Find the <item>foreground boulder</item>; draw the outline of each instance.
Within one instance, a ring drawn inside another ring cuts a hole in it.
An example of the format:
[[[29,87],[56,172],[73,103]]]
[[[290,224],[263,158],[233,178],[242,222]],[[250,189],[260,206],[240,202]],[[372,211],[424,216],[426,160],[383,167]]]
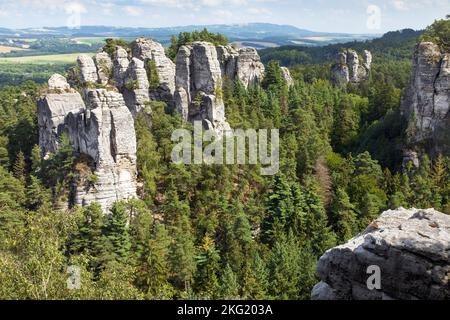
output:
[[[349,300],[400,299],[450,299],[450,217],[432,209],[424,210],[412,209],[408,210],[402,208],[385,212],[362,233],[344,245],[331,249],[320,258],[317,268],[317,274],[322,281],[313,288],[312,299],[319,300]],[[367,272],[370,266],[377,266],[380,272],[381,288],[370,290],[367,283],[372,274]]]

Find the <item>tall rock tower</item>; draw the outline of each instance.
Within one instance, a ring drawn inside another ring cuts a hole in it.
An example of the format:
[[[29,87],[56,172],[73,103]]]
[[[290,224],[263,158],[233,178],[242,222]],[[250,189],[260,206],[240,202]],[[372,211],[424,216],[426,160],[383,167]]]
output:
[[[403,97],[401,107],[402,113],[408,121],[408,149],[428,153],[433,157],[439,154],[450,155],[450,52],[443,53],[437,45],[430,42],[422,42],[416,46],[413,61],[413,68],[410,83]]]

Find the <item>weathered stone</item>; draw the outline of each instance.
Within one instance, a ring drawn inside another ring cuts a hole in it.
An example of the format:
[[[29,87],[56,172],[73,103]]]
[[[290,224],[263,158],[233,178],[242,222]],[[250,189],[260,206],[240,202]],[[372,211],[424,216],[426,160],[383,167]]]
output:
[[[361,61],[356,51],[350,49],[339,53],[336,58],[336,63],[332,66],[331,75],[331,79],[334,84],[340,86],[345,86],[350,82],[354,84],[357,84],[367,80],[371,69],[372,60],[373,58],[371,52],[367,50],[364,50],[363,55],[363,61]]]
[[[422,42],[416,46],[413,61],[413,69],[410,83],[403,97],[401,107],[402,113],[409,122],[409,126],[408,130],[409,134],[408,139],[409,148],[414,148],[419,146],[425,146],[425,151],[430,153],[431,157],[439,154],[450,155],[450,140],[448,137],[450,133],[449,127],[450,123],[450,70],[449,61],[450,53],[442,54],[438,46],[430,42]]]
[[[222,74],[219,61],[218,61],[216,48],[211,43],[205,42],[194,42],[192,48],[192,75],[193,91],[201,91],[210,94],[214,94],[217,88],[219,88],[222,84]]]
[[[77,59],[78,67],[80,72],[79,77],[80,75],[80,81],[82,85],[85,85],[89,83],[97,83],[98,80],[97,69],[93,59],[89,56],[85,54],[81,54]]]
[[[264,76],[265,68],[261,61],[256,49],[252,48],[240,48],[239,51],[239,56],[237,59],[237,64],[236,68],[237,78],[243,83],[245,87],[256,84],[261,82]]]
[[[136,196],[136,182],[137,178],[136,159],[136,138],[134,130],[134,121],[120,93],[103,89],[91,90],[87,89],[84,93],[86,104],[79,93],[70,93],[48,94],[38,103],[39,144],[44,157],[58,150],[58,142],[63,134],[67,134],[69,141],[79,160],[77,167],[78,178],[73,184],[69,201],[71,205],[87,205],[94,202],[98,202],[106,213],[114,202],[131,198]],[[96,176],[96,180],[92,181],[92,176]]]
[[[70,86],[67,81],[66,78],[59,74],[55,74],[51,76],[51,77],[48,81],[48,86],[50,90],[55,90],[66,91],[70,90]]]
[[[114,83],[117,88],[122,89],[125,84],[125,82],[129,65],[128,54],[126,50],[120,47],[117,47],[117,48],[114,55],[113,64],[113,71]]]
[[[432,209],[424,210],[413,209],[409,210],[402,209],[386,211],[362,233],[345,244],[327,251],[320,259],[317,266],[317,273],[321,281],[314,289],[312,293],[312,299],[363,299],[450,299],[450,216],[438,212]],[[367,274],[368,266],[378,266],[381,271],[381,289],[370,290],[366,284],[371,274]]]
[[[96,54],[95,60],[97,67],[98,80],[100,84],[107,85],[109,82],[110,78],[112,78],[113,74],[113,63],[111,59],[107,53],[105,52],[100,52]]]
[[[71,113],[77,114],[85,111],[85,105],[81,96],[78,92],[73,93],[68,93],[48,94],[38,102],[38,115],[39,137],[39,143],[43,157],[47,157],[49,153],[53,153],[58,149],[59,139],[63,133],[65,128],[65,119],[68,114]]]
[[[158,72],[160,87],[155,93],[156,97],[167,101],[173,99],[173,95],[175,91],[175,64],[166,56],[164,48],[161,44],[150,39],[143,38],[139,38],[131,43],[132,56],[144,61],[146,67],[150,60],[154,61]]]
[[[222,73],[222,77],[232,80],[235,80],[237,73],[237,60],[239,56],[239,52],[231,46],[217,46],[216,48],[218,57],[220,64]]]
[[[182,46],[179,51],[177,57],[176,79],[177,89],[174,95],[175,106],[175,110],[181,114],[184,121],[202,121],[205,127],[210,128],[220,135],[230,127],[225,118],[225,106],[222,98],[223,72],[217,53],[216,47],[210,43],[206,42],[195,42],[190,46]]]
[[[286,80],[288,87],[292,87],[294,85],[294,81],[290,73],[289,69],[285,67],[281,67],[282,74],[284,79]]]
[[[175,92],[174,96],[175,104],[176,111],[180,114],[182,118],[185,122],[189,121],[189,107],[190,101],[188,94],[184,88],[183,87],[179,87]]]
[[[149,83],[147,73],[144,66],[144,62],[136,58],[132,58],[131,62],[129,65],[123,91],[124,97],[126,104],[130,110],[134,117],[135,117],[140,110],[144,107],[146,102],[150,101],[149,90]]]

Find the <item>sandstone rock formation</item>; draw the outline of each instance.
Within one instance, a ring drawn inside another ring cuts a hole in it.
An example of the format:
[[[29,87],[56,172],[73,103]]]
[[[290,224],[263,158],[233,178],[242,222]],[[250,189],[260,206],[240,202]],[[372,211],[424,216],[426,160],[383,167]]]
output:
[[[264,76],[265,69],[256,50],[252,48],[242,48],[238,50],[230,46],[216,46],[207,42],[195,42],[191,45],[180,48],[176,58],[176,73],[175,80],[176,90],[174,96],[175,108],[182,116],[185,121],[203,121],[205,126],[216,131],[220,135],[224,132],[229,131],[230,127],[225,118],[225,107],[221,96],[223,82],[229,80],[233,81],[239,80],[247,87],[261,82]],[[290,80],[292,80],[289,73],[286,73]]]
[[[74,183],[71,192],[70,205],[87,205],[93,202],[99,202],[105,212],[118,200],[124,200],[136,196],[136,182],[137,178],[136,159],[136,139],[133,118],[120,93],[103,89],[85,89],[83,92],[84,100],[79,92],[48,93],[38,103],[39,143],[43,157],[47,157],[58,150],[58,145],[62,135],[66,134],[80,161],[77,166],[78,178]],[[62,78],[55,75],[51,79]],[[97,179],[92,179],[93,175]]]
[[[95,62],[97,67],[97,71],[99,83],[103,85],[107,85],[112,77],[113,75],[113,63],[111,59],[107,53],[105,52],[100,52],[96,54],[95,58]]]
[[[181,47],[176,59],[176,87],[175,98],[176,110],[181,113],[184,121],[203,121],[205,127],[214,130],[220,135],[225,131],[229,131],[231,129],[225,118],[225,107],[221,95],[223,81],[222,70],[223,70],[218,58],[218,52],[215,46],[210,43],[204,42],[195,42],[190,46],[185,46]]]
[[[79,67],[80,75],[80,80],[81,84],[85,85],[91,83],[97,83],[98,79],[97,68],[95,64],[93,58],[88,55],[83,54],[78,57],[77,62]]]
[[[70,90],[70,86],[67,81],[66,78],[61,75],[57,74],[55,74],[51,76],[52,77],[48,80],[48,84],[49,90],[60,90],[65,91]]]
[[[222,95],[222,86],[225,80],[239,80],[246,86],[261,82],[264,75],[264,67],[256,50],[251,48],[236,49],[231,46],[216,46],[207,42],[195,42],[191,45],[181,47],[176,58],[176,64],[167,57],[162,45],[149,39],[139,38],[132,42],[128,51],[118,46],[112,56],[105,52],[98,52],[94,59],[87,55],[80,55],[77,61],[77,67],[70,71],[69,83],[61,75],[53,75],[49,81],[49,91],[39,103],[38,113],[40,136],[39,142],[44,157],[57,151],[60,138],[63,134],[67,134],[73,148],[84,161],[84,170],[79,171],[78,180],[74,185],[71,203],[83,205],[98,201],[106,211],[116,201],[136,196],[136,139],[134,131],[134,118],[150,100],[165,101],[183,116],[184,121],[202,121],[205,128],[213,130],[219,136],[232,130],[225,117],[225,107]],[[293,82],[287,69],[282,72],[288,82]],[[154,72],[157,72],[157,88],[154,84]],[[89,175],[96,176],[93,182]]]
[[[322,281],[313,288],[312,298],[319,300],[342,300],[359,299],[363,300],[382,299],[450,299],[450,216],[438,212],[432,209],[424,210],[412,209],[408,210],[402,208],[385,212],[361,234],[343,245],[332,249],[325,253],[318,262],[317,273]],[[369,290],[366,282],[370,276],[367,272],[369,266],[376,266],[380,268],[381,289]]]
[[[331,72],[332,82],[339,86],[344,86],[350,83],[357,84],[364,81],[368,79],[369,73],[371,69],[372,59],[372,55],[370,51],[365,50],[363,53],[363,58],[361,62],[357,52],[350,49],[339,53],[337,57],[336,62],[333,66]]]
[[[154,61],[156,66],[159,78],[159,88],[153,92],[153,96],[157,99],[169,102],[173,99],[173,95],[175,90],[175,64],[166,56],[164,48],[161,44],[150,39],[143,38],[139,38],[131,43],[132,56],[141,60],[144,61],[145,66],[148,66],[149,61]]]
[[[283,77],[286,81],[288,86],[291,87],[294,85],[294,81],[288,68],[284,67],[281,67]]]
[[[408,147],[420,151],[428,152],[433,156],[439,154],[450,155],[450,61],[450,52],[442,53],[438,46],[430,42],[424,42],[416,45],[413,61],[413,69],[410,83],[403,97],[401,108],[403,114],[409,123],[408,134]]]

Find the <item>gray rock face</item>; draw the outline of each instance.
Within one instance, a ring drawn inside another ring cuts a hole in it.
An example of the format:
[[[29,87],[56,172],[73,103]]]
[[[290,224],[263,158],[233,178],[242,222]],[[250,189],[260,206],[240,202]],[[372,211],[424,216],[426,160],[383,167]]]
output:
[[[49,90],[56,90],[65,91],[70,90],[70,86],[67,81],[66,78],[61,75],[57,74],[55,74],[51,76],[52,77],[48,80],[48,84]]]
[[[95,61],[97,68],[98,80],[100,84],[106,85],[110,82],[109,81],[113,74],[113,63],[111,59],[107,53],[105,52],[101,52],[96,54]]]
[[[235,80],[237,71],[237,60],[239,56],[239,52],[231,46],[217,46],[217,53],[220,64],[221,65],[222,77],[232,80]]]
[[[120,47],[118,47],[114,55],[113,64],[113,73],[114,83],[116,87],[121,88],[125,85],[125,82],[129,65],[128,54],[126,50]]]
[[[336,59],[336,63],[332,66],[331,74],[332,80],[334,84],[340,86],[344,86],[349,83],[357,84],[367,80],[371,69],[372,60],[373,58],[371,52],[366,49],[363,53],[363,61],[360,59],[357,52],[353,50],[346,50],[346,51],[339,53]]]
[[[176,67],[174,63],[166,56],[164,48],[161,44],[150,39],[143,38],[139,38],[131,43],[132,56],[143,61],[146,67],[150,60],[154,61],[157,69],[160,85],[159,89],[153,92],[153,96],[157,99],[165,101],[170,103],[173,98],[173,95],[175,91],[175,73]]]
[[[97,83],[98,80],[97,69],[93,59],[89,56],[84,54],[79,56],[77,60],[78,66],[80,73],[80,80],[83,85],[90,83]]]
[[[329,250],[320,258],[317,268],[317,273],[322,281],[313,288],[312,298],[319,300],[340,300],[405,299],[409,300],[422,299],[450,299],[450,216],[443,214],[432,209],[424,210],[413,209],[409,210],[402,208],[385,212],[361,234],[344,245]],[[381,289],[369,290],[367,284],[368,279],[373,273],[367,274],[368,266],[379,266],[381,273]]]
[[[237,50],[231,46],[216,46],[207,42],[195,42],[190,46],[182,46],[179,50],[176,60],[176,91],[174,95],[176,110],[181,113],[184,121],[203,121],[206,128],[213,128],[220,136],[224,131],[229,131],[230,127],[225,118],[225,107],[221,96],[223,83],[228,80],[240,80],[247,87],[262,81],[265,69],[256,50],[252,48],[245,48]],[[288,69],[284,69],[283,72],[290,86],[294,84]]]
[[[290,71],[289,69],[285,67],[281,67],[283,77],[286,81],[289,87],[292,87],[294,85],[294,81],[290,73]]]
[[[66,116],[71,113],[76,114],[85,111],[85,105],[80,94],[76,92],[77,93],[69,93],[47,94],[44,99],[40,100],[38,104],[38,115],[39,137],[39,143],[42,153],[42,155],[45,159],[50,153],[54,153],[58,148],[59,138],[64,133]]]
[[[147,73],[143,61],[136,58],[132,58],[131,62],[128,67],[125,83],[123,90],[124,97],[127,105],[134,117],[144,107],[146,102],[150,101],[149,87],[149,83]]]
[[[70,201],[72,205],[87,205],[93,202],[99,202],[105,212],[111,207],[114,202],[131,198],[136,196],[137,177],[136,160],[136,140],[133,118],[123,99],[122,94],[104,89],[86,89],[84,92],[85,102],[79,93],[47,94],[38,104],[39,143],[44,157],[58,150],[58,142],[62,134],[67,134],[72,147],[82,161],[77,165],[78,177],[74,183]],[[96,180],[92,181],[92,175],[96,175]]]
[[[195,42],[190,46],[185,46],[181,47],[177,55],[176,82],[177,88],[175,94],[175,107],[185,121],[202,121],[205,127],[213,129],[219,135],[230,129],[225,117],[225,107],[221,96],[223,80],[223,69],[219,60],[218,52],[215,46],[210,43],[204,42]]]
[[[427,146],[427,151],[433,156],[440,153],[446,155],[450,155],[450,129],[450,67],[449,63],[450,53],[442,54],[438,46],[430,42],[424,42],[417,45],[414,55],[413,62],[413,69],[410,83],[403,97],[401,108],[402,112],[409,122],[409,131],[408,143],[413,147],[421,144]]]
[[[237,63],[236,68],[237,77],[244,85],[246,88],[250,85],[256,84],[261,82],[264,76],[265,68],[261,61],[256,49],[252,48],[241,48],[239,51],[239,55],[237,59]]]

